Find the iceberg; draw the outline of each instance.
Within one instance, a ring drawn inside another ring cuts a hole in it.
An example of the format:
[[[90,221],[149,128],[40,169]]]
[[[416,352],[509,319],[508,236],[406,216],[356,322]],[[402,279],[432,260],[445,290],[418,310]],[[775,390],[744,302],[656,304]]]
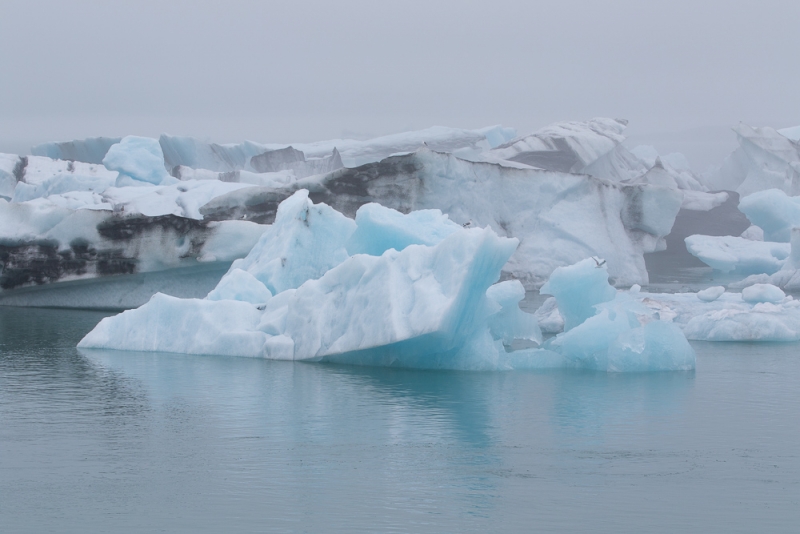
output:
[[[639,298],[642,304],[663,316],[672,317],[673,322],[681,328],[688,339],[710,341],[737,341],[756,342],[779,341],[800,341],[800,302],[784,294],[779,288],[764,283],[745,290],[741,293],[721,292],[715,288],[716,299],[709,298],[709,292],[689,293],[640,293]]]
[[[786,136],[770,127],[756,128],[741,123],[734,129],[740,146],[723,162],[721,167],[703,178],[705,183],[711,190],[726,190],[735,191],[744,196],[768,189],[779,189],[790,195],[800,195],[800,144],[790,136]]]
[[[324,202],[348,217],[354,217],[360,206],[372,202],[406,213],[427,209],[439,209],[458,225],[489,226],[500,235],[519,238],[520,246],[504,269],[505,276],[520,280],[528,288],[540,287],[554,269],[593,256],[607,258],[609,272],[618,286],[647,283],[648,277],[643,254],[665,248],[664,237],[669,234],[682,202],[681,191],[647,184],[624,185],[584,175],[529,169],[514,169],[495,164],[468,161],[422,148],[412,154],[397,156],[353,169],[341,169],[328,174],[299,180],[283,190],[256,187],[232,192],[213,199],[199,210],[206,220],[249,220],[269,225],[274,219],[278,204],[298,189],[306,188],[314,202]]]
[[[790,254],[790,245],[786,243],[780,243],[764,241],[756,241],[736,236],[716,236],[692,235],[685,238],[686,247],[689,252],[707,265],[723,273],[734,272],[747,275],[762,273],[771,274],[781,269]]]
[[[636,364],[625,359],[631,354],[625,347],[636,347],[639,354],[654,354],[651,364],[657,368],[687,368],[694,361],[686,349],[685,340],[749,342],[800,341],[800,301],[784,294],[778,287],[768,284],[750,285],[742,293],[728,292],[719,285],[694,293],[648,293],[635,287],[628,291],[618,290],[614,299],[596,306],[597,314],[578,326],[546,341],[541,349],[562,354],[567,366],[618,371],[625,361],[624,369],[637,370],[644,360],[638,359]],[[641,328],[659,329],[649,334],[661,340],[655,352],[648,352],[647,335]],[[551,317],[555,314],[549,309],[544,312]],[[663,347],[673,347],[662,352]],[[546,303],[540,309],[549,308]]]
[[[545,344],[545,348],[508,350],[517,339],[541,344],[543,338],[535,317],[518,308],[526,292],[519,280],[497,282],[502,268],[519,244],[518,240],[499,236],[492,230],[454,226],[439,212],[402,213],[374,204],[362,206],[353,222],[325,205],[312,203],[307,191],[298,191],[278,206],[274,235],[268,231],[245,259],[238,261],[206,299],[182,299],[158,294],[142,307],[103,319],[78,345],[82,348],[210,354],[399,367],[463,369],[582,368],[611,372],[694,369],[694,353],[678,327],[660,320],[642,304],[622,297],[609,285],[606,267],[591,259],[555,272],[551,286],[557,291],[560,306],[586,315],[579,292],[559,291],[560,285],[581,287],[600,302],[594,314]],[[396,243],[396,229],[405,226],[411,230],[396,247],[377,247],[372,254],[358,253],[341,258],[343,247],[356,233],[375,234],[369,243]],[[279,270],[279,257],[301,274],[289,281]],[[332,242],[318,257],[309,254],[322,239]],[[332,237],[332,228],[342,235]]]
[[[541,291],[555,296],[558,308],[565,320],[565,330],[544,343],[544,350],[561,354],[564,367],[569,367],[611,372],[633,372],[679,370],[692,370],[695,366],[695,354],[680,328],[671,322],[671,316],[663,317],[637,300],[639,289],[637,285],[629,292],[619,292],[609,285],[605,264],[591,257],[574,265],[556,269]]]
[[[581,173],[620,146],[625,139],[622,133],[627,126],[627,121],[611,119],[597,118],[584,122],[561,122],[543,128],[532,134],[512,140],[490,151],[490,155],[497,159],[507,160],[525,164],[535,168],[562,172]]]
[[[62,160],[95,164],[102,164],[103,160],[111,146],[121,142],[123,138],[96,137],[64,142],[47,143],[36,146],[31,149],[31,154],[35,156],[40,156],[56,160]]]
[[[800,228],[796,227],[791,230],[791,241],[789,245],[789,253],[783,262],[780,270],[776,272],[751,275],[740,281],[729,284],[729,287],[734,288],[743,289],[755,284],[770,284],[788,291],[800,291]],[[786,246],[783,242],[778,245]]]
[[[507,282],[488,292],[519,241],[499,236],[489,229],[459,229],[432,245],[410,244],[399,251],[391,247],[379,256],[360,254],[347,257],[318,276],[318,269],[300,269],[311,276],[297,287],[279,288],[261,305],[230,299],[179,299],[157,294],[146,305],[104,320],[80,342],[79,347],[230,355],[410,367],[480,369],[502,367],[503,343],[514,336],[541,340],[535,320],[523,317],[517,305],[524,292],[518,282]],[[307,193],[298,192],[280,206],[275,227],[306,227],[299,217],[315,212],[320,220],[308,226],[310,234],[305,242],[290,238],[286,243],[299,245],[282,251],[287,263],[300,267],[302,261],[314,261],[307,245],[329,236],[332,208],[309,202]],[[273,265],[273,239],[266,235],[239,264],[269,275],[275,271],[257,266]],[[260,279],[235,266],[214,291],[238,297],[235,287],[258,287]],[[355,230],[344,225],[337,243],[345,243]],[[337,258],[342,248],[331,249],[330,258]],[[226,320],[217,321],[216,314],[226,314]],[[501,313],[509,322],[495,320]]]
[[[103,159],[103,164],[107,169],[119,172],[116,185],[140,185],[141,183],[157,185],[168,185],[178,181],[167,173],[164,164],[164,155],[158,142],[151,138],[132,136],[127,136],[118,143],[111,146]]]
[[[651,184],[676,189],[680,189],[683,195],[683,201],[680,208],[695,211],[708,211],[727,202],[729,195],[725,192],[709,193],[705,187],[687,170],[677,170],[663,163],[661,158],[657,157],[652,167],[643,175],[634,179],[625,181],[632,184],[641,183]]]
[[[800,196],[789,196],[783,191],[776,189],[768,189],[746,196],[739,201],[739,210],[746,215],[751,222],[763,230],[763,238],[768,241],[774,241],[787,243],[790,241],[792,228],[800,226]]]

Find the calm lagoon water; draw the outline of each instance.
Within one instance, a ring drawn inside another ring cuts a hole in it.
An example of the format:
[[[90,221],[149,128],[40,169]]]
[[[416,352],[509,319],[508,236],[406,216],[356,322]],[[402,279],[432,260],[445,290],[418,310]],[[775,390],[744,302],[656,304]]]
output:
[[[0,532],[683,532],[800,532],[800,351],[797,344],[694,344],[699,357],[696,372],[625,375],[566,372],[427,372],[180,355],[77,351],[75,344],[104,314],[94,312],[0,308]]]

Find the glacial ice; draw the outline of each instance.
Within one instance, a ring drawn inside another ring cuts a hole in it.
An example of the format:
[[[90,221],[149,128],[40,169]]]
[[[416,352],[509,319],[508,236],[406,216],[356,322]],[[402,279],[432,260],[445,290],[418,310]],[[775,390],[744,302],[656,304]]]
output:
[[[95,164],[102,164],[104,158],[111,146],[120,142],[123,138],[96,137],[79,140],[75,140],[66,142],[46,143],[36,146],[31,149],[31,153],[35,156],[40,156],[56,160],[63,160]]]
[[[640,293],[638,297],[643,305],[663,317],[671,317],[673,322],[681,328],[688,339],[711,341],[800,341],[800,302],[789,296],[780,297],[784,293],[775,286],[762,285],[744,293],[723,292],[714,300],[703,299],[700,293]]]
[[[103,164],[107,169],[119,172],[116,185],[121,186],[141,185],[143,183],[157,185],[168,185],[178,181],[169,175],[164,166],[164,157],[161,147],[157,141],[151,138],[132,136],[127,136],[118,143],[111,146],[103,159]]]
[[[380,256],[353,255],[318,277],[269,297],[263,309],[242,301],[216,300],[180,300],[158,294],[143,307],[106,319],[81,341],[80,346],[205,354],[216,353],[298,360],[326,360],[360,364],[469,368],[495,366],[502,353],[488,323],[519,295],[505,288],[495,291],[496,300],[486,297],[486,291],[498,279],[500,270],[518,243],[515,239],[501,238],[489,229],[460,229],[434,246],[411,245],[398,252],[392,248]],[[307,197],[297,194],[286,202],[285,217],[304,212],[296,206],[308,205]],[[302,245],[293,259],[294,249],[285,251],[288,263],[310,258]],[[254,248],[249,258],[269,258],[262,249],[270,246],[266,239]],[[308,228],[324,238],[328,226],[316,223]],[[214,322],[215,313],[229,313],[229,320]],[[193,328],[204,329],[202,344],[197,341]],[[502,341],[507,332],[494,329],[494,335]],[[324,214],[330,215],[330,208],[311,205]],[[225,277],[219,286],[234,286]],[[537,331],[521,333],[536,339]],[[346,228],[342,243],[353,233]]]
[[[247,256],[235,262],[232,268],[247,272],[264,285],[273,295],[288,289],[297,288],[308,280],[319,278],[329,270],[345,261],[349,255],[346,249],[347,242],[356,229],[355,222],[324,204],[315,204],[309,200],[307,190],[300,190],[280,204],[274,223],[267,229]]]
[[[764,302],[774,304],[782,302],[786,296],[784,292],[779,288],[771,284],[754,284],[754,285],[747,287],[742,290],[742,300],[746,302],[755,304]]]
[[[602,309],[565,334],[555,337],[545,349],[506,350],[516,340],[543,341],[535,317],[518,309],[526,292],[518,280],[496,283],[502,267],[515,250],[518,240],[500,237],[490,229],[460,228],[438,213],[403,214],[372,204],[353,223],[327,206],[309,201],[308,193],[300,190],[281,204],[273,228],[282,228],[274,236],[268,231],[246,258],[237,262],[207,299],[179,299],[159,294],[139,308],[105,319],[78,344],[83,348],[215,354],[417,368],[492,369],[572,367],[614,372],[693,369],[695,355],[676,326],[640,323],[638,317],[648,313],[646,306],[620,298],[609,284],[607,270],[592,260],[556,272],[553,287],[572,281],[601,300],[612,300],[613,306]],[[415,240],[431,244],[403,243],[401,249],[378,247],[380,255],[356,254],[340,259],[342,246],[357,230],[351,226],[365,222],[364,234],[379,233],[369,242],[390,243],[396,238],[392,234],[403,217],[416,232]],[[278,284],[286,273],[276,272],[278,256],[305,276]],[[566,309],[580,309],[581,294],[559,291],[560,304]],[[309,253],[323,239],[332,243],[318,258]],[[435,220],[427,236],[420,221]],[[342,235],[336,238],[330,234],[333,227]],[[282,234],[289,234],[285,241],[274,242]],[[390,240],[380,238],[387,231]]]
[[[800,196],[789,196],[783,191],[776,189],[767,189],[741,198],[739,205],[739,210],[744,213],[751,222],[762,229],[765,241],[775,241],[787,243],[790,241],[792,228],[800,226]]]
[[[609,285],[605,264],[591,257],[571,266],[556,269],[541,291],[555,296],[559,312],[564,316],[565,327],[563,332],[545,342],[544,349],[561,354],[564,359],[564,366],[612,372],[633,372],[695,369],[695,354],[679,327],[670,322],[670,317],[661,317],[637,300],[638,285],[629,292],[619,292]]]
[[[361,205],[373,202],[407,213],[416,210],[439,209],[457,224],[490,226],[500,234],[521,239],[521,245],[503,271],[509,276],[521,280],[528,288],[540,286],[556,267],[572,264],[591,255],[608,258],[609,272],[619,286],[648,282],[643,253],[664,249],[664,238],[670,231],[682,201],[681,191],[646,184],[624,185],[588,176],[530,169],[513,169],[492,164],[471,162],[423,148],[412,154],[391,157],[378,163],[300,180],[284,191],[262,188],[243,189],[215,198],[200,210],[206,219],[243,219],[269,223],[279,203],[295,189],[308,188],[315,200],[323,201],[351,218]]]
[[[553,271],[548,280],[540,289],[541,293],[554,296],[558,304],[558,309],[564,320],[564,330],[567,331],[578,325],[582,324],[596,313],[595,306],[614,299],[616,295],[616,290],[608,284],[608,272],[604,265],[606,261],[587,258],[573,265],[558,268]]]
[[[630,291],[618,290],[615,299],[597,306],[599,313],[582,324],[545,342],[544,349],[561,352],[573,365],[583,365],[595,368],[613,364],[616,356],[612,357],[609,340],[627,331],[625,317],[635,330],[637,324],[644,324],[645,328],[654,323],[664,323],[675,335],[667,335],[666,329],[659,325],[665,345],[674,347],[671,356],[657,359],[675,364],[686,355],[680,348],[683,344],[681,338],[706,341],[782,342],[800,341],[800,301],[786,295],[777,287],[764,284],[741,293],[727,292],[720,285],[695,293],[651,293],[642,291],[635,286]],[[641,339],[641,333],[625,334],[624,339]],[[552,318],[558,315],[558,309],[544,312]],[[544,331],[556,333],[558,329],[547,329],[540,323]],[[681,330],[684,336],[676,335]]]
[[[790,253],[790,244],[765,241],[756,241],[736,236],[715,236],[693,235],[685,238],[686,248],[693,255],[711,267],[724,273],[733,272],[747,275],[762,273],[771,274],[781,269]]]
[[[704,177],[705,184],[712,190],[733,190],[744,196],[768,189],[779,189],[790,195],[800,195],[800,146],[798,142],[769,127],[755,128],[741,123],[734,129],[740,146],[723,162],[720,168]]]
[[[246,221],[206,222],[172,216],[147,217],[139,214],[121,214],[106,210],[71,209],[54,204],[51,197],[15,204],[0,198],[0,243],[2,247],[2,271],[0,275],[0,303],[14,305],[72,305],[107,308],[136,306],[151,296],[134,287],[153,282],[153,287],[163,291],[172,286],[179,287],[178,294],[193,294],[176,276],[141,277],[146,273],[189,268],[196,269],[200,286],[204,288],[211,271],[218,272],[220,268],[209,264],[221,263],[224,269],[230,262],[247,254],[265,230],[265,226]],[[99,278],[120,278],[112,275],[137,275],[129,284],[116,284],[119,289],[109,290],[105,302],[102,292],[94,292],[91,286],[72,285],[62,291],[55,288],[50,302],[41,290],[33,294],[30,289]],[[194,275],[181,271],[180,277],[190,280]],[[85,293],[95,293],[84,298],[78,295],[82,286]]]
[[[661,156],[653,149],[629,151],[624,145],[625,120],[595,119],[582,122],[558,123],[517,139],[513,130],[499,126],[473,130],[439,127],[364,140],[336,140],[297,144],[218,144],[164,134],[158,139],[137,137],[89,139],[35,146],[33,157],[0,156],[0,196],[16,204],[31,204],[37,211],[82,210],[106,212],[93,221],[115,239],[99,238],[88,229],[65,258],[67,245],[59,242],[54,260],[51,249],[38,247],[43,236],[20,236],[0,228],[0,239],[11,240],[9,268],[0,274],[5,289],[116,274],[144,274],[146,268],[183,268],[192,261],[207,262],[218,256],[204,243],[220,233],[207,224],[242,219],[263,224],[272,223],[279,203],[300,189],[308,189],[315,202],[323,201],[348,217],[363,218],[344,246],[348,254],[362,252],[375,255],[389,248],[399,250],[411,243],[433,245],[420,239],[422,233],[410,227],[410,219],[370,221],[382,225],[382,232],[367,232],[383,241],[367,243],[361,238],[372,215],[364,205],[379,203],[419,217],[421,225],[440,224],[442,239],[463,225],[489,226],[501,236],[520,238],[520,246],[504,269],[504,276],[519,279],[528,289],[540,286],[554,269],[590,256],[605,257],[615,286],[648,283],[643,254],[664,249],[678,209],[707,210],[726,200],[726,193],[708,193],[680,154]],[[45,258],[58,264],[47,274],[34,272]],[[75,261],[89,261],[88,268],[76,267]],[[163,251],[172,246],[181,259]]]

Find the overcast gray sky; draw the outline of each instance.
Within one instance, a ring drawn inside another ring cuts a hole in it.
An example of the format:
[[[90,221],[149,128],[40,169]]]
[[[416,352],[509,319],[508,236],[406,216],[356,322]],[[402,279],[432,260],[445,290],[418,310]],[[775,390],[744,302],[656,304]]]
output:
[[[470,2],[466,0],[419,1],[295,0],[291,1],[85,0],[0,0],[0,151],[24,152],[32,143],[100,135],[186,134],[217,141],[301,142],[336,137],[364,137],[438,125],[472,128],[501,123],[526,133],[554,121],[606,116],[628,118],[633,139],[654,142],[662,153],[680,148],[696,161],[703,143],[714,155],[736,144],[728,129],[738,122],[783,127],[800,124],[800,1],[698,0],[575,0]]]

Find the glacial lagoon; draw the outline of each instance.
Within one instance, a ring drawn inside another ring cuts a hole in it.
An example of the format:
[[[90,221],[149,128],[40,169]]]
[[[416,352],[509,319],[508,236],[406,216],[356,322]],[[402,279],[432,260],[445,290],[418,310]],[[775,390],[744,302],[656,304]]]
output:
[[[795,343],[691,343],[697,353],[696,371],[626,374],[567,371],[459,372],[403,370],[223,357],[79,350],[74,345],[106,314],[96,311],[0,308],[0,532],[596,532],[795,532],[800,521],[800,427],[796,410],[800,403],[800,352]]]

